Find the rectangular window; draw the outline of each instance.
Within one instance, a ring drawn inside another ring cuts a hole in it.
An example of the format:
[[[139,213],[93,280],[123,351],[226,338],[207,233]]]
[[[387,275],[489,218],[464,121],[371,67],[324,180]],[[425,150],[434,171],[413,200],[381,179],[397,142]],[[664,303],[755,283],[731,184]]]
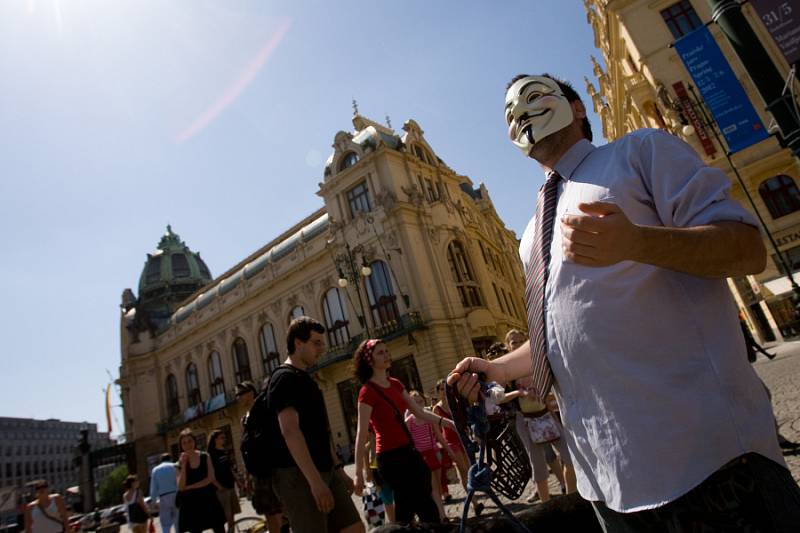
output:
[[[800,267],[800,246],[795,246],[795,247],[782,251],[783,257],[793,272],[797,271]],[[787,274],[786,270],[776,254],[772,254],[773,261],[781,275],[786,276]]]
[[[674,38],[678,39],[703,25],[689,0],[682,0],[661,11],[661,15],[671,32]]]
[[[493,282],[492,284],[496,297],[497,300],[501,309],[504,314],[508,314],[502,298],[501,297],[497,287],[495,283]]]
[[[510,301],[508,297],[508,295],[505,290],[501,288],[502,293],[506,303],[506,307],[507,307],[509,311],[508,315],[513,315],[511,306]]]
[[[363,181],[351,189],[347,192],[347,197],[350,208],[351,217],[355,217],[358,213],[362,212],[366,213],[371,211],[371,206],[367,184]]]
[[[434,185],[431,179],[425,178],[426,188],[426,195],[429,202],[435,202],[440,200],[438,189],[434,187]]]

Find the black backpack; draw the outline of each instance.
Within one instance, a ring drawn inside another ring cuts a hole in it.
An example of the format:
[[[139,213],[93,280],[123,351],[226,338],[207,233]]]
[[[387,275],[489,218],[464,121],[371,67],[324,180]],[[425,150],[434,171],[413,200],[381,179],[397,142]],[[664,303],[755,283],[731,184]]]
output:
[[[274,455],[274,444],[277,440],[282,438],[276,414],[269,409],[268,397],[269,383],[267,383],[256,397],[253,405],[248,414],[244,425],[240,449],[245,467],[249,474],[258,478],[270,478],[272,466],[271,459]],[[274,370],[270,379],[282,370],[296,371],[293,367],[286,365],[281,365]]]

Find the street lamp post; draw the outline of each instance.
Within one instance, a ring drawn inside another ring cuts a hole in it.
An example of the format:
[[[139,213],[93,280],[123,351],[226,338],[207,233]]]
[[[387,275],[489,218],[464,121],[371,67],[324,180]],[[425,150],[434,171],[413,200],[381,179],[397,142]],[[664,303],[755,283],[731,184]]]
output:
[[[350,247],[349,243],[345,243],[344,252],[334,256],[334,262],[337,268],[339,277],[338,282],[339,287],[345,289],[352,283],[357,294],[361,314],[358,316],[359,322],[364,330],[368,339],[370,335],[368,323],[360,288],[360,279],[370,276],[372,272],[363,253],[363,248],[359,245],[354,248]],[[357,253],[361,253],[361,264],[359,265],[356,259]]]

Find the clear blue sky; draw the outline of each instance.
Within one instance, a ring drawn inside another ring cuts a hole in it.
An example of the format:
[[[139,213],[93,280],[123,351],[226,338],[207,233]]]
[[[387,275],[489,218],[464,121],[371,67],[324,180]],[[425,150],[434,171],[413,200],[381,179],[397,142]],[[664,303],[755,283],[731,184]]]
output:
[[[387,114],[398,131],[408,117],[418,121],[435,151],[455,170],[487,185],[500,216],[520,235],[532,210],[542,171],[507,141],[502,111],[505,82],[518,72],[550,72],[571,80],[590,106],[582,77],[592,77],[589,54],[599,55],[579,0],[467,1],[302,1],[6,0],[0,3],[0,338],[0,415],[97,422],[104,431],[103,389],[120,366],[119,305],[123,288],[136,288],[147,252],[153,251],[167,223],[206,261],[216,276],[322,205],[315,193],[336,131],[351,130],[352,98],[357,98],[360,114],[382,122]],[[591,116],[597,139],[602,138],[599,120]],[[115,408],[117,434],[122,410]]]

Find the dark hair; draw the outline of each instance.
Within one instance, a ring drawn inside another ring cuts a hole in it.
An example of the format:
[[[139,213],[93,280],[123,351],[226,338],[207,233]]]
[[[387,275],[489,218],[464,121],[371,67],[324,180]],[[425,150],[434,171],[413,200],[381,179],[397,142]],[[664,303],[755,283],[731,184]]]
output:
[[[287,351],[289,355],[294,354],[295,350],[295,338],[303,342],[308,342],[311,335],[312,331],[322,334],[326,331],[325,327],[318,321],[310,317],[302,316],[291,321],[288,329],[286,341],[287,341]]]
[[[354,376],[363,384],[367,382],[373,376],[374,372],[372,365],[364,359],[364,354],[366,346],[370,339],[366,339],[361,342],[354,353],[353,360]],[[381,343],[384,341],[378,341]]]
[[[172,459],[170,454],[168,453],[163,453],[160,457],[160,462],[162,463],[167,462],[171,462]]]
[[[246,380],[240,383],[235,386],[236,392],[236,396],[242,395],[248,392],[252,392],[255,397],[258,393],[257,388],[253,382],[249,380]]]
[[[31,484],[35,490],[39,491],[37,490],[44,488],[48,488],[48,485],[49,486],[47,481],[43,479],[37,479],[39,480],[34,480]]]
[[[214,429],[210,434],[208,439],[207,450],[210,452],[216,449],[215,441],[217,437],[225,433],[220,429]]]
[[[504,343],[500,342],[495,342],[488,348],[486,354],[488,359],[494,359],[499,357],[508,353],[508,349]]]
[[[582,101],[581,97],[573,87],[572,84],[562,79],[548,73],[543,73],[536,76],[550,78],[558,85],[562,92],[569,102]],[[582,119],[582,126],[584,137],[591,142],[593,139],[592,128],[587,116]],[[512,78],[506,87],[506,92],[515,83],[523,78],[533,76],[529,74],[518,74]]]
[[[133,474],[129,475],[128,475],[123,484],[125,489],[130,489],[133,485],[133,483],[137,481],[137,476]]]

